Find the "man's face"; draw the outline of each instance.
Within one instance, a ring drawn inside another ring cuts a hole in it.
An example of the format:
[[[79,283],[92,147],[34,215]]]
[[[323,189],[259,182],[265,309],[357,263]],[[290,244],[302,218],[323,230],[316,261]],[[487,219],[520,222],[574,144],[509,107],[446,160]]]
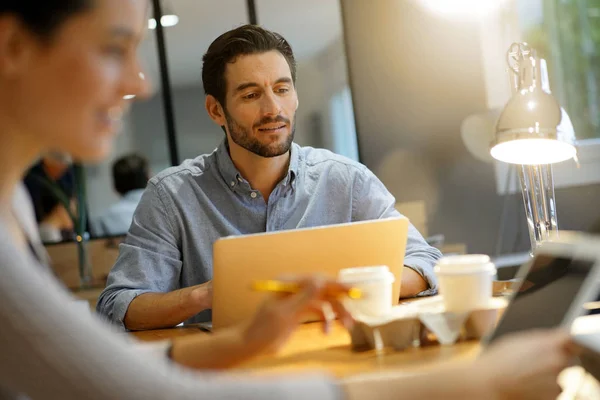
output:
[[[225,71],[226,91],[226,106],[224,110],[226,127],[229,138],[237,145],[261,157],[274,157],[282,155],[289,151],[294,135],[296,110],[298,106],[298,100],[288,63],[282,54],[277,51],[247,55],[238,57],[234,63],[228,63]]]

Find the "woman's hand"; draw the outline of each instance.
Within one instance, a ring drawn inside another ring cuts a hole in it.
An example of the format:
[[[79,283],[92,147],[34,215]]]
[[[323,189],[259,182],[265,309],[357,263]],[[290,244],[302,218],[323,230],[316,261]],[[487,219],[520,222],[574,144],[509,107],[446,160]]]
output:
[[[576,353],[569,334],[560,330],[529,331],[506,336],[485,350],[481,356],[474,364],[472,370],[474,374],[480,378],[480,383],[484,384],[488,394],[488,398],[501,400],[508,399],[512,400],[521,399],[555,399],[562,391],[557,382],[557,377],[562,370],[570,366]]]
[[[250,321],[242,326],[243,341],[252,351],[260,352],[275,351],[281,347],[307,315],[318,313],[324,321],[323,329],[324,333],[328,333],[334,318],[333,312],[347,328],[351,328],[354,321],[351,315],[344,307],[340,300],[346,295],[349,287],[332,280],[328,280],[317,278],[309,278],[298,281],[302,290],[294,294],[288,295],[276,295],[266,300]]]
[[[261,354],[278,349],[289,337],[304,317],[316,312],[324,317],[324,332],[328,332],[333,318],[333,313],[337,314],[342,322],[349,328],[355,322],[339,301],[349,288],[334,281],[314,278],[299,280],[301,291],[290,295],[275,295],[267,299],[247,323],[215,331],[212,335],[194,335],[174,339],[171,351],[171,358],[179,364],[196,369],[224,369],[232,367]]]

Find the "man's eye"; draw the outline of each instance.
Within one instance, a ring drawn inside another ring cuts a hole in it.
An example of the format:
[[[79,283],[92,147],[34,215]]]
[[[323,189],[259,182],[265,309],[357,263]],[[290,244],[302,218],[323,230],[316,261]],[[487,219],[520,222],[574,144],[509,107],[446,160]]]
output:
[[[253,99],[257,97],[257,94],[255,93],[252,93],[248,94],[242,97],[245,99]]]

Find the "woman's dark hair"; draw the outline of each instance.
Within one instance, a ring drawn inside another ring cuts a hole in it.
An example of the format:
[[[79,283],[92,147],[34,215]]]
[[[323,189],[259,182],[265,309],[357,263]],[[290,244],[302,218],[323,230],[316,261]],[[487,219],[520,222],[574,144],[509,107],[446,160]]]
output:
[[[225,107],[226,88],[225,75],[226,64],[234,62],[238,56],[273,51],[278,51],[284,56],[289,66],[294,84],[296,79],[296,63],[291,46],[280,34],[267,30],[255,25],[244,25],[223,34],[213,41],[203,59],[202,79],[205,93],[216,98],[223,107]]]
[[[75,14],[85,11],[92,7],[95,0],[0,0],[0,16],[6,14],[10,14],[14,15],[22,21],[29,29],[43,38],[49,38],[63,22]]]

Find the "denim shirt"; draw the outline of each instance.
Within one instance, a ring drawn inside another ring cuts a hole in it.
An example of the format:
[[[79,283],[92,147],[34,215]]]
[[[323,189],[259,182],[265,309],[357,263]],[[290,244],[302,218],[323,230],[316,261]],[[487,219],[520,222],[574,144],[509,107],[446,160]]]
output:
[[[271,193],[268,201],[243,178],[230,158],[225,140],[214,152],[184,162],[179,166],[167,169],[151,179],[136,210],[128,235],[120,247],[120,254],[108,278],[107,286],[99,298],[96,310],[121,326],[130,302],[138,295],[149,292],[166,292],[207,282],[212,279],[213,244],[217,239],[227,236],[320,226],[400,216],[395,209],[395,200],[378,178],[365,166],[326,150],[292,145],[288,172]],[[428,245],[418,231],[410,224],[404,264],[419,273],[429,283],[429,289],[419,295],[436,294],[437,283],[433,270],[434,263],[442,255],[438,250]],[[192,323],[211,321],[211,310],[205,310],[185,322]]]

